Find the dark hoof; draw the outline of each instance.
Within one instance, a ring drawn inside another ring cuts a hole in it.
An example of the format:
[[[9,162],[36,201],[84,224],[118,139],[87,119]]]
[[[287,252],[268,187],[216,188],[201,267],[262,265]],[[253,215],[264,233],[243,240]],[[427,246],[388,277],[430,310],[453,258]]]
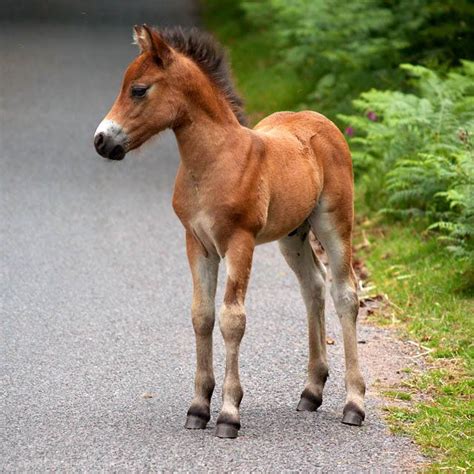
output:
[[[224,423],[216,424],[216,428],[215,435],[220,438],[228,438],[230,439],[237,438],[239,429],[236,426]]]
[[[205,429],[207,425],[207,420],[204,419],[197,416],[192,415],[188,415],[187,418],[185,425],[186,430],[187,429]]]
[[[343,424],[357,426],[361,426],[363,421],[363,417],[359,413],[352,411],[348,411],[343,415],[342,422]]]
[[[317,396],[313,394],[307,390],[304,390],[301,396],[301,398],[297,407],[297,411],[308,411],[312,412],[317,410],[321,406],[322,402],[321,396]]]
[[[297,411],[306,411],[313,412],[317,410],[320,407],[321,403],[314,403],[314,402],[310,400],[305,398],[301,398],[299,402],[297,407]]]
[[[342,423],[345,424],[355,426],[361,426],[364,419],[365,419],[365,415],[363,411],[352,402],[349,402],[345,407],[343,413]]]

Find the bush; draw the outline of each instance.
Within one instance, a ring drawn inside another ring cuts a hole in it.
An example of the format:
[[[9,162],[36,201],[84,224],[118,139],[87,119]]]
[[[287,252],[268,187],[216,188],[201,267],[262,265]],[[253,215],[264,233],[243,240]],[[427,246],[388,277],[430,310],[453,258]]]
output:
[[[273,29],[276,39],[276,44],[283,52],[282,58],[287,67],[298,70],[303,81],[310,81],[315,84],[313,92],[308,98],[309,105],[314,104],[318,110],[334,119],[338,112],[347,112],[351,110],[351,99],[372,86],[383,84],[387,87],[396,87],[399,82],[397,74],[391,74],[400,61],[400,49],[407,45],[403,40],[399,40],[395,31],[392,32],[394,16],[390,9],[382,7],[380,0],[362,0],[355,2],[343,2],[339,0],[296,0],[289,2],[282,0],[268,0],[255,2],[245,2],[244,6],[249,17],[258,25]]]
[[[427,219],[433,228],[441,230],[455,253],[464,258],[474,258],[474,155],[472,138],[474,130],[474,62],[464,61],[462,67],[449,73],[443,78],[433,71],[422,66],[402,65],[401,69],[409,73],[416,94],[408,94],[397,91],[382,91],[374,89],[361,95],[353,104],[362,115],[340,116],[349,126],[347,132],[353,136],[350,140],[353,150],[355,173],[364,183],[367,204],[372,208],[399,219],[410,217],[422,217]]]
[[[387,89],[403,88],[405,84],[398,68],[401,62],[416,62],[438,67],[446,67],[459,64],[459,58],[471,59],[474,54],[474,4],[467,0],[445,1],[431,0],[360,0],[353,2],[338,0],[248,0],[242,2],[247,18],[259,27],[271,31],[275,37],[275,47],[282,50],[283,63],[288,67],[299,70],[302,81],[310,81],[315,84],[313,92],[302,106],[313,107],[337,121],[337,113],[350,113],[352,99],[370,88]]]

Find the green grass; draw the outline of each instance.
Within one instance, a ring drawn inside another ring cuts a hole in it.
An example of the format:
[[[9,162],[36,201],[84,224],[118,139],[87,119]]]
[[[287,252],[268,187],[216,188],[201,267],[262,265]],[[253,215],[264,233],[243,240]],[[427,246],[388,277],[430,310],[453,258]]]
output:
[[[423,226],[392,224],[379,226],[370,219],[360,226],[364,228],[372,245],[360,255],[368,267],[371,280],[375,283],[377,291],[389,295],[390,300],[400,309],[394,311],[395,317],[405,324],[407,331],[417,338],[424,346],[433,351],[429,354],[435,358],[460,357],[472,361],[474,357],[474,328],[474,294],[468,262],[463,264],[453,258],[434,235],[430,235],[423,231]],[[379,319],[383,323],[383,315]]]
[[[382,222],[362,204],[363,200],[358,196],[356,204],[359,225],[357,231],[363,230],[371,245],[359,254],[368,267],[374,292],[387,294],[391,305],[375,314],[377,324],[394,324],[414,341],[418,342],[427,354],[428,371],[422,375],[413,374],[406,370],[411,379],[383,394],[395,402],[387,411],[387,418],[393,430],[411,436],[434,462],[427,470],[470,471],[474,471],[474,464],[472,444],[474,420],[474,390],[472,377],[474,370],[474,305],[473,292],[474,270],[464,263],[454,260],[434,235],[426,232],[424,227],[409,222],[404,225]],[[203,14],[206,25],[229,49],[237,85],[244,98],[253,124],[265,115],[281,110],[295,110],[305,100],[313,85],[309,80],[281,67],[273,38],[265,31],[255,31],[245,20],[235,1],[204,0]]]
[[[384,391],[383,394],[384,396],[398,400],[401,400],[408,401],[412,399],[412,397],[410,393],[394,390],[387,390],[389,391]]]

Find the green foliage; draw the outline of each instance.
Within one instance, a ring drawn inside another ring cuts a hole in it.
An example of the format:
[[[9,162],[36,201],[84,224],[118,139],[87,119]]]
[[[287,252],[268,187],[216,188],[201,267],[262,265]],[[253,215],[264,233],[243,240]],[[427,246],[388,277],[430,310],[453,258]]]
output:
[[[247,19],[262,30],[273,34],[275,47],[283,51],[282,57],[284,66],[299,71],[302,80],[314,83],[313,92],[307,97],[306,106],[313,107],[337,121],[337,114],[351,112],[351,100],[370,88],[394,89],[407,86],[397,66],[402,62],[416,62],[432,66],[445,67],[458,64],[460,58],[471,59],[474,55],[474,4],[467,0],[446,1],[432,0],[360,0],[356,2],[332,0],[246,0],[240,3],[247,14]]]
[[[474,49],[474,2],[470,0],[418,0],[410,3],[400,4],[399,12],[401,21],[403,12],[415,11],[417,16],[420,20],[417,26],[413,28],[409,27],[405,34],[409,45],[403,52],[405,62],[419,63],[431,67],[459,65],[459,59],[473,59]],[[412,15],[408,13],[408,19]]]
[[[394,87],[399,83],[398,74],[392,74],[400,60],[400,50],[407,45],[392,29],[394,16],[390,9],[382,6],[380,0],[363,0],[355,2],[343,2],[339,0],[296,0],[289,2],[282,0],[268,0],[243,3],[248,15],[257,25],[269,28],[273,31],[277,46],[284,51],[283,60],[288,68],[297,68],[303,80],[311,81],[315,86],[313,92],[308,97],[308,101],[317,105],[317,109],[335,119],[336,112],[346,112],[352,109],[350,98],[372,86],[383,84],[387,87]]]
[[[363,114],[339,117],[349,124],[356,135],[351,141],[356,173],[364,183],[367,203],[373,210],[382,208],[382,212],[395,218],[422,217],[427,219],[431,226],[443,232],[451,250],[461,257],[474,258],[474,153],[472,139],[474,131],[474,62],[464,61],[462,68],[451,71],[444,79],[430,69],[419,66],[403,65],[402,69],[410,74],[416,95],[393,91],[372,90],[361,95],[354,103],[354,107]]]

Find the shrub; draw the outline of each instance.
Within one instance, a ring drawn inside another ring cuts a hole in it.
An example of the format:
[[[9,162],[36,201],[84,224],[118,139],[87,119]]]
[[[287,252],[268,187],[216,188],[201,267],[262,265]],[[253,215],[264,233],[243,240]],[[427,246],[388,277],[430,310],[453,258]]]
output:
[[[337,113],[351,113],[351,101],[361,93],[373,87],[380,89],[392,89],[406,87],[397,65],[403,62],[415,62],[440,68],[459,64],[459,58],[471,59],[474,54],[474,4],[468,0],[360,0],[353,2],[338,0],[246,0],[241,3],[249,20],[259,27],[273,32],[275,39],[275,47],[282,50],[282,59],[286,67],[298,68],[302,81],[310,81],[315,84],[313,92],[302,106],[313,107],[337,121]]]
[[[276,44],[283,52],[282,58],[287,67],[299,70],[302,80],[315,83],[313,92],[308,98],[309,105],[316,104],[316,108],[332,118],[339,112],[347,112],[351,110],[351,99],[372,86],[383,84],[387,87],[397,87],[399,74],[391,74],[400,61],[399,50],[408,44],[399,39],[394,28],[394,16],[390,9],[382,6],[380,0],[362,0],[355,2],[343,2],[339,0],[296,0],[289,2],[282,0],[268,0],[255,2],[243,2],[248,15],[256,24],[272,29],[276,38]]]
[[[367,204],[371,207],[399,219],[422,216],[428,220],[431,228],[442,231],[452,250],[459,256],[465,258],[474,258],[473,240],[474,236],[474,156],[472,135],[474,131],[474,62],[464,61],[462,67],[449,73],[444,78],[431,70],[421,66],[401,65],[402,70],[407,71],[411,78],[415,94],[408,94],[397,91],[382,91],[374,89],[361,95],[354,103],[354,107],[363,114],[339,117],[350,126],[355,173],[364,183]]]

